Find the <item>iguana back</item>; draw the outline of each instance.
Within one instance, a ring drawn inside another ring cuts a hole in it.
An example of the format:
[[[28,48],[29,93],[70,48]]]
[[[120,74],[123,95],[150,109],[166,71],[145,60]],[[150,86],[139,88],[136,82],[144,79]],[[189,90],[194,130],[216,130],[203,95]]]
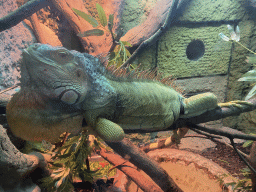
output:
[[[91,128],[94,132],[107,141],[119,141],[124,137],[124,133],[123,129],[133,129],[160,130],[171,126],[180,116],[188,113],[192,114],[196,112],[201,112],[206,109],[216,108],[217,104],[216,97],[210,93],[205,97],[199,101],[187,103],[180,93],[176,92],[174,89],[159,82],[147,80],[133,80],[126,78],[116,78],[109,74],[97,58],[85,53],[80,53],[76,51],[70,51],[62,47],[53,47],[49,45],[39,44],[32,45],[23,52],[23,62],[21,68],[21,91],[14,96],[7,108],[7,118],[9,124],[15,135],[28,140],[42,140],[43,138],[52,142],[56,140],[60,131],[67,131],[75,133],[82,130],[82,117],[84,117],[89,129]],[[30,99],[24,97],[24,92],[29,92]],[[49,119],[52,125],[50,127],[51,133],[46,133],[49,128]],[[193,103],[197,103],[198,108],[193,109]],[[26,100],[26,106],[19,104]],[[42,137],[34,137],[38,134],[44,135]],[[40,105],[35,102],[39,97]],[[71,118],[71,121],[66,121],[67,116]],[[25,122],[26,126],[21,124]]]

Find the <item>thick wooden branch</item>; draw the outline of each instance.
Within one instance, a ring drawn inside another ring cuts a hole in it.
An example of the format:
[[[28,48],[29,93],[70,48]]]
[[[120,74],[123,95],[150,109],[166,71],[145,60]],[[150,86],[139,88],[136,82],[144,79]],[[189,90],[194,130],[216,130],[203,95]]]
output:
[[[86,21],[77,15],[76,15],[72,9],[73,8],[75,8],[88,14],[89,14],[87,10],[84,6],[84,2],[81,0],[51,0],[54,5],[65,17],[68,21],[71,26],[74,30],[76,34],[89,30],[93,29],[93,27]],[[103,36],[100,36],[80,37],[80,40],[83,46],[86,51],[87,52],[93,55],[102,55],[106,56],[112,44],[112,39],[111,35],[105,32]],[[115,21],[115,25],[114,28],[116,28],[121,18],[123,0],[109,0],[107,1],[102,1],[101,5],[104,9],[107,16],[108,18],[109,14],[114,14]]]
[[[46,0],[31,0],[16,10],[7,15],[2,18],[0,18],[0,32],[1,32],[12,27],[16,25],[25,19],[41,9],[51,4]]]
[[[141,150],[137,147],[133,145],[131,141],[127,139],[124,139],[120,142],[106,142],[113,150],[124,158],[129,158],[129,161],[140,169],[144,171],[146,174],[150,176],[153,181],[164,191],[167,192],[167,191],[180,192],[182,191],[176,184],[172,179],[158,163],[151,159]]]
[[[8,136],[5,129],[0,124],[0,173],[1,171],[0,178],[0,186],[4,188],[13,188],[21,182],[22,182],[22,178],[30,173],[35,169],[38,167],[44,168],[46,166],[46,162],[50,158],[46,155],[44,156],[38,153],[28,154],[29,155],[21,153],[14,145],[13,145]]]
[[[162,191],[158,186],[153,184],[152,182],[148,180],[138,171],[137,172],[137,168],[128,161],[122,158],[118,155],[112,152],[108,152],[104,149],[102,147],[97,153],[103,157],[106,160],[119,169],[126,175],[130,178],[131,178],[133,182],[135,182],[143,191],[148,192],[162,192]]]
[[[233,138],[249,140],[255,140],[256,142],[256,136],[251,135],[247,134],[239,133],[232,133],[225,131],[224,131],[220,129],[214,129],[206,125],[202,124],[197,124],[199,125],[193,124],[189,124],[189,128],[190,127],[194,129],[203,131],[211,134],[224,136],[225,137],[230,138],[234,139]]]
[[[78,16],[73,12],[72,8],[75,8],[89,14],[87,10],[84,6],[83,0],[31,0],[16,10],[2,18],[0,18],[0,32],[4,30],[8,29],[16,25],[39,10],[49,5],[54,6],[63,14],[76,34],[83,32],[87,30],[93,29],[93,27],[86,21]],[[103,36],[91,37],[81,37],[80,40],[83,46],[85,51],[93,55],[99,55],[103,53],[107,54],[112,44],[112,37],[108,34],[105,33]],[[123,4],[124,0],[110,0],[106,1],[102,1],[103,4],[101,4],[104,9],[107,16],[110,14],[114,14],[115,19],[114,24],[114,29],[118,28],[121,18],[123,8]],[[36,33],[40,35],[40,32]],[[42,37],[38,37],[39,40]]]

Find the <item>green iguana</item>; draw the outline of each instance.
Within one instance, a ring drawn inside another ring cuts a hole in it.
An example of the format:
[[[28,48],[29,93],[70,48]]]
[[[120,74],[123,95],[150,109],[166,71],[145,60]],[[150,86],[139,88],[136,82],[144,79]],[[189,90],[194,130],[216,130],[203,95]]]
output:
[[[195,116],[217,107],[217,99],[215,95],[211,93],[206,93],[186,98],[172,88],[156,81],[122,78],[118,78],[108,73],[98,59],[88,54],[75,51],[70,51],[62,47],[53,47],[49,45],[41,44],[33,44],[23,52],[23,61],[21,67],[21,90],[15,94],[7,106],[7,119],[12,132],[17,136],[30,141],[39,141],[46,140],[52,142],[56,142],[62,132],[68,132],[76,134],[83,130],[82,124],[84,119],[90,128],[105,141],[119,141],[123,139],[124,135],[123,129],[135,129],[154,130],[159,131],[170,126],[179,118],[186,118],[191,116]]]

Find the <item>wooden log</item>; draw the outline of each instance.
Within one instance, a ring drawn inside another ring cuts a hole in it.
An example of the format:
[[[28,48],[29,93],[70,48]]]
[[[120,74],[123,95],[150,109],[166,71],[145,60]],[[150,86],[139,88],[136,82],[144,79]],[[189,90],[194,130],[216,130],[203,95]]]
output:
[[[12,27],[16,25],[39,10],[51,4],[46,0],[31,0],[16,10],[7,15],[2,18],[0,18],[0,32],[1,32]]]
[[[0,173],[1,171],[0,178],[0,184],[3,188],[8,187],[14,187],[19,184],[23,177],[24,177],[30,173],[38,167],[42,168],[46,167],[46,162],[50,159],[48,155],[42,155],[38,153],[28,154],[24,154],[19,151],[12,143],[9,138],[6,132],[6,128],[5,130],[1,124],[0,127]]]
[[[167,191],[180,192],[182,191],[176,184],[173,180],[159,164],[150,158],[141,150],[137,147],[132,144],[130,140],[126,139],[124,139],[120,142],[106,142],[113,150],[124,158],[128,156],[129,157],[129,161],[140,169],[144,171],[147,175],[149,175],[154,182],[164,191],[167,192]]]
[[[158,186],[148,180],[138,171],[137,172],[137,168],[128,161],[119,156],[119,155],[112,152],[109,152],[102,148],[97,152],[97,153],[102,156],[102,157],[113,165],[120,170],[135,182],[143,191],[148,192],[163,192]]]
[[[82,32],[93,29],[93,28],[89,23],[73,12],[72,8],[74,8],[89,14],[87,10],[84,6],[84,4],[82,0],[52,0],[53,3],[59,11],[63,13],[66,18],[69,22],[71,26],[77,34],[81,32]],[[108,52],[113,42],[110,33],[105,32],[103,36],[101,36],[81,37],[80,39],[83,46],[86,51],[87,52],[93,55],[106,55]],[[123,0],[105,0],[104,2],[103,0],[101,5],[105,11],[108,19],[109,14],[114,14],[115,22],[114,29],[116,29],[121,17],[121,12],[122,8]]]

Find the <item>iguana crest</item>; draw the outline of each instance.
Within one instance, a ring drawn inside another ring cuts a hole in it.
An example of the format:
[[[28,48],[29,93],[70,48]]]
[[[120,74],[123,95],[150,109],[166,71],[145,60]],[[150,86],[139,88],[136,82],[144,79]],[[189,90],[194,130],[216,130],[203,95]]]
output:
[[[41,44],[34,44],[23,51],[23,61],[21,67],[21,90],[14,95],[7,107],[7,119],[10,126],[13,131],[17,136],[27,140],[35,140],[39,141],[43,139],[51,142],[55,142],[60,134],[65,131],[76,134],[83,129],[82,124],[83,118],[87,124],[87,129],[91,129],[94,133],[107,141],[120,141],[124,136],[124,129],[139,129],[159,131],[167,128],[173,124],[178,118],[196,115],[216,107],[217,103],[216,97],[211,93],[186,99],[178,92],[171,87],[163,84],[163,83],[172,82],[169,78],[162,79],[162,83],[154,80],[143,80],[139,78],[149,78],[157,80],[158,76],[155,76],[154,72],[141,72],[135,71],[129,74],[123,69],[117,69],[112,73],[117,76],[127,76],[127,78],[119,78],[109,74],[106,68],[100,63],[99,59],[87,54],[68,50],[62,47],[53,47],[49,45]],[[138,78],[134,80],[129,77],[134,77]]]

